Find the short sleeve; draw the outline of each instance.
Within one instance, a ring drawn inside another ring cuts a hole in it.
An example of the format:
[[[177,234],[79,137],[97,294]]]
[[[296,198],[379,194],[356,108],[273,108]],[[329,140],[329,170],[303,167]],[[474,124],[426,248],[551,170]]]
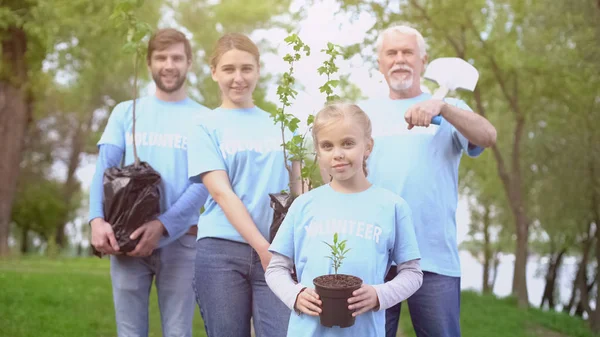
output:
[[[472,157],[476,157],[480,155],[484,150],[484,148],[476,145],[469,146],[470,144],[467,138],[463,135],[452,125],[452,135],[455,146],[458,151],[464,151],[468,156]],[[460,100],[456,100],[454,101],[448,101],[448,103],[452,104],[461,109],[473,112],[472,110],[464,101]]]
[[[187,155],[188,161],[188,176],[191,182],[196,183],[202,183],[201,176],[204,173],[217,170],[226,170],[225,162],[221,153],[216,135],[216,131],[207,127],[202,121],[202,117],[197,117],[188,131],[188,151]]]
[[[291,205],[285,218],[273,240],[272,244],[270,245],[269,250],[280,254],[286,256],[294,261],[294,231],[296,220],[299,215],[298,208],[298,203],[296,199]]]
[[[116,146],[125,151],[126,144],[125,139],[125,118],[127,111],[133,102],[129,101],[120,103],[114,108],[110,116],[106,127],[97,145],[108,144]]]
[[[396,264],[400,264],[412,260],[421,258],[415,233],[411,210],[406,202],[399,202],[395,204],[395,222],[396,220],[395,229],[395,237],[393,249],[393,259]]]

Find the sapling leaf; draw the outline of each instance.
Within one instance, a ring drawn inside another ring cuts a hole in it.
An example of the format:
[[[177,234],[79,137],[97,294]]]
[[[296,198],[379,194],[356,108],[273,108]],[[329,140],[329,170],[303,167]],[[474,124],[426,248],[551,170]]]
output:
[[[341,266],[343,261],[346,256],[345,255],[350,249],[346,249],[346,244],[347,240],[339,241],[338,233],[334,233],[333,240],[333,244],[328,243],[323,241],[331,250],[331,256],[327,256],[332,262],[332,266],[336,275],[338,274],[338,270]]]

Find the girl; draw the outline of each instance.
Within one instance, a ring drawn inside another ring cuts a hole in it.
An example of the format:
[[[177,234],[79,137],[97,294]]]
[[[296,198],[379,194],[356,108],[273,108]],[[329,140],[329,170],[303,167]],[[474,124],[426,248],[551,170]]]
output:
[[[290,312],[272,292],[265,282],[264,273],[272,255],[268,250],[269,244],[267,240],[273,213],[270,207],[268,193],[278,193],[288,188],[289,177],[285,168],[281,142],[281,131],[274,123],[269,114],[254,105],[252,95],[259,78],[259,52],[257,46],[247,37],[241,34],[227,34],[219,39],[211,59],[212,79],[218,83],[222,97],[222,104],[207,117],[201,119],[190,134],[188,169],[191,181],[205,185],[210,194],[198,224],[198,236],[195,269],[195,290],[208,335],[212,337],[249,337],[252,317],[257,337],[285,337]]]
[[[349,104],[334,104],[324,108],[316,116],[313,128],[313,137],[317,152],[320,167],[329,173],[332,181],[299,197],[293,203],[270,248],[274,254],[266,273],[267,283],[278,297],[291,309],[299,314],[291,316],[287,336],[385,336],[385,309],[406,299],[421,287],[422,275],[419,264],[420,254],[417,245],[409,207],[403,199],[389,191],[374,186],[367,180],[366,161],[373,148],[370,119],[358,106]],[[320,325],[321,301],[312,286],[314,277],[333,273],[331,262],[326,256],[330,255],[329,248],[323,241],[331,243],[334,233],[338,233],[340,240],[347,240],[346,247],[350,248],[339,272],[356,276],[363,280],[363,284],[347,302],[356,319],[355,324],[348,328],[328,328]],[[392,262],[397,262],[399,272],[393,280],[384,283],[384,277]],[[295,284],[289,274],[295,265],[300,283]]]

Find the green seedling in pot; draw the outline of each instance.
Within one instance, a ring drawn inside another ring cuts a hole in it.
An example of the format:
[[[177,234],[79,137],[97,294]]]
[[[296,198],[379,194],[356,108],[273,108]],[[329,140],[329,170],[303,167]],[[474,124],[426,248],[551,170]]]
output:
[[[335,275],[337,276],[338,270],[341,266],[345,257],[346,253],[350,252],[350,248],[346,248],[346,244],[347,240],[339,241],[338,234],[339,233],[335,233],[333,237],[333,244],[328,243],[324,241],[323,242],[330,247],[331,251],[331,256],[325,256],[332,261],[332,267],[333,265]]]

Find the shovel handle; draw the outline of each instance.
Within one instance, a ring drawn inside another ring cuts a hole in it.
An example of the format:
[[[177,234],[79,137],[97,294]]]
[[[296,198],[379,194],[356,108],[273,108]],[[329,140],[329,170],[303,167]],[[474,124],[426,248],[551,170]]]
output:
[[[434,116],[432,119],[431,124],[438,125],[440,125],[442,121],[442,117],[438,115],[439,116]]]

